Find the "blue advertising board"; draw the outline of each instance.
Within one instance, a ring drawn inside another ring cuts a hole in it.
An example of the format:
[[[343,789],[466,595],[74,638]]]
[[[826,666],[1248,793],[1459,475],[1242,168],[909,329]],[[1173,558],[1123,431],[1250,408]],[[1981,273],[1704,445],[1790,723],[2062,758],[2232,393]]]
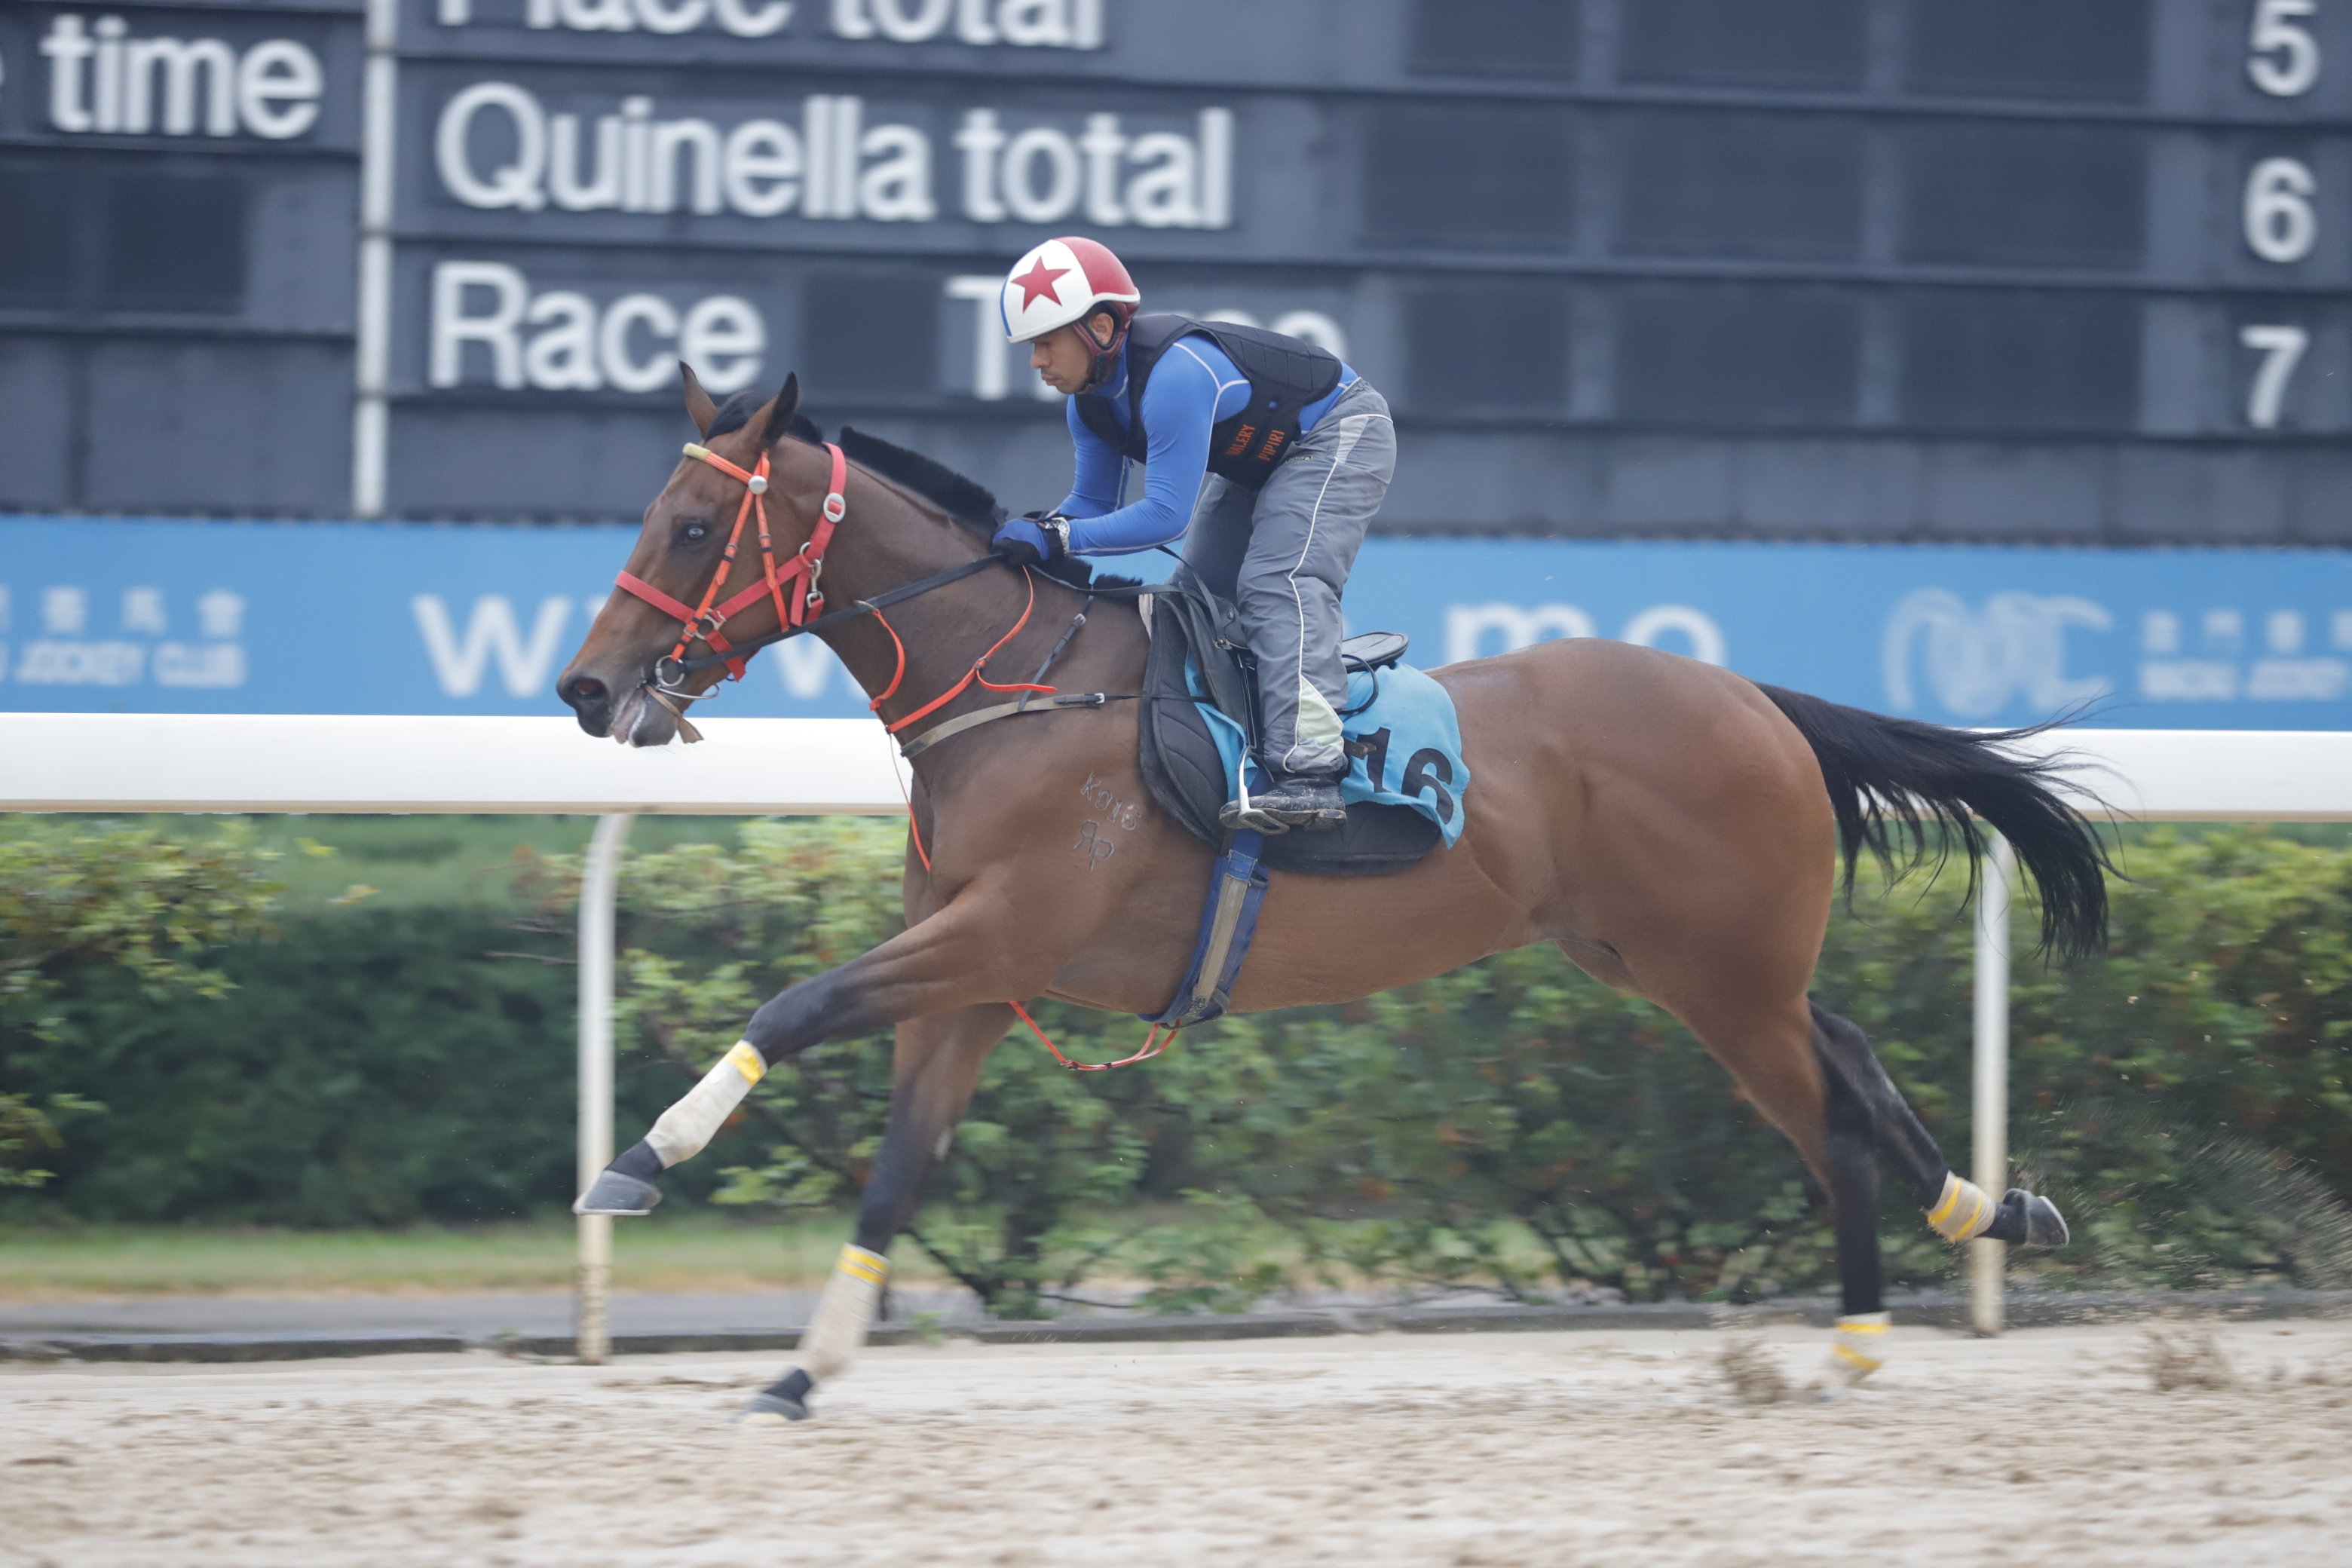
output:
[[[1952,724],[2020,723],[2090,704],[2095,723],[2139,728],[2352,729],[2352,553],[2254,550],[2133,551],[1879,545],[1373,538],[1365,544],[1346,599],[1352,626],[1408,632],[1425,668],[1559,637],[1597,636],[1656,646],[1850,704]],[[0,710],[160,712],[554,713],[552,682],[607,595],[634,529],[108,521],[0,518]],[[859,715],[865,700],[823,645],[802,639],[764,653],[717,710],[749,715]]]

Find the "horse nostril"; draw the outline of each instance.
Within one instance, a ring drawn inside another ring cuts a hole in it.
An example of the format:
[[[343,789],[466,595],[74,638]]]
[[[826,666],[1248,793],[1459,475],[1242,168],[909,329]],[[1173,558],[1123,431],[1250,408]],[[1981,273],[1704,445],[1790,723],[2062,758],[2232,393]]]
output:
[[[559,693],[568,703],[576,706],[603,704],[608,697],[607,687],[593,676],[582,675],[563,684]]]

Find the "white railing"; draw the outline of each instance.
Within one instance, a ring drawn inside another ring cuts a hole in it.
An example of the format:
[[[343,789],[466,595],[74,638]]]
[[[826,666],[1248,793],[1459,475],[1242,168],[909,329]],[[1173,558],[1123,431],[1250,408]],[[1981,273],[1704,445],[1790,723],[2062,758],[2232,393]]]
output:
[[[106,811],[763,815],[773,813],[887,813],[903,809],[894,747],[870,720],[698,718],[705,743],[635,751],[587,737],[570,718],[0,713],[0,811]]]
[[[895,745],[868,720],[705,719],[703,745],[635,751],[590,739],[568,718],[50,714],[0,714],[0,810],[22,812],[594,814],[599,817],[584,863],[578,924],[578,1036],[577,1190],[584,1190],[613,1156],[614,902],[621,850],[635,815],[893,814],[906,808]],[[579,1216],[574,1343],[582,1359],[599,1363],[609,1355],[610,1217]]]
[[[568,718],[0,714],[0,812],[461,813],[594,814],[602,817],[590,847],[580,911],[580,1179],[583,1186],[611,1157],[613,905],[620,850],[633,816],[645,813],[721,815],[893,813],[903,809],[903,769],[876,726],[866,720],[704,720],[705,744],[638,752],[587,739]],[[2037,748],[2074,752],[2099,814],[2151,820],[2352,820],[2352,732],[2075,730],[2039,739]],[[1974,1180],[1997,1195],[2006,1185],[2010,853],[1999,845],[1978,915],[1975,990]],[[609,1220],[583,1218],[576,1314],[581,1357],[599,1361],[608,1352]],[[2003,1245],[1977,1242],[1970,1268],[1973,1320],[1982,1333],[2001,1329]]]

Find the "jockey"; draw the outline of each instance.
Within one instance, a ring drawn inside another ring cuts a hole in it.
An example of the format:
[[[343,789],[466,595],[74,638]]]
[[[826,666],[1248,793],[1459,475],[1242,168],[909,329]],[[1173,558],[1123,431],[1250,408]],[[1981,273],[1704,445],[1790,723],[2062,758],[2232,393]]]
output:
[[[1054,510],[1007,521],[994,541],[1010,560],[1036,564],[1061,555],[1138,552],[1187,535],[1183,558],[1213,591],[1235,601],[1257,668],[1262,722],[1257,752],[1271,788],[1227,809],[1227,823],[1266,832],[1333,829],[1346,821],[1339,785],[1348,768],[1339,710],[1346,701],[1339,598],[1360,543],[1394,474],[1394,436],[1386,400],[1337,356],[1314,344],[1255,328],[1166,314],[1139,315],[1139,291],[1121,262],[1102,244],[1073,236],[1049,240],[1021,258],[1003,287],[1002,312],[1009,340],[1032,344],[1031,365],[1067,399],[1066,418],[1076,447],[1076,481]],[[1129,459],[1147,465],[1143,496],[1123,505]]]

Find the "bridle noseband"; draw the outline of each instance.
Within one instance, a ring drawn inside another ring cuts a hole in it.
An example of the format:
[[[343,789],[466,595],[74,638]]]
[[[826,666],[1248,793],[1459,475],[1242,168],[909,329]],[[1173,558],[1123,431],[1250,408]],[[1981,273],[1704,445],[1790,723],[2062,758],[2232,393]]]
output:
[[[723,661],[731,679],[741,680],[749,656],[760,647],[805,628],[824,612],[821,582],[824,554],[845,511],[846,458],[839,446],[824,443],[832,462],[828,488],[810,537],[781,571],[775,563],[765,497],[769,489],[770,454],[764,448],[751,471],[696,443],[687,443],[683,453],[744,483],[745,492],[719,563],[695,609],[625,570],[616,574],[616,585],[680,622],[681,636],[668,655],[655,664],[653,689],[671,697],[689,697],[681,685],[688,672]],[[772,597],[780,621],[778,633],[739,649],[720,631],[728,618],[765,595]],[[714,607],[714,600],[731,573],[746,522],[756,515],[762,569],[761,578]],[[686,661],[686,648],[698,639],[713,650],[713,659]],[[805,590],[788,595],[785,587],[805,581]]]

